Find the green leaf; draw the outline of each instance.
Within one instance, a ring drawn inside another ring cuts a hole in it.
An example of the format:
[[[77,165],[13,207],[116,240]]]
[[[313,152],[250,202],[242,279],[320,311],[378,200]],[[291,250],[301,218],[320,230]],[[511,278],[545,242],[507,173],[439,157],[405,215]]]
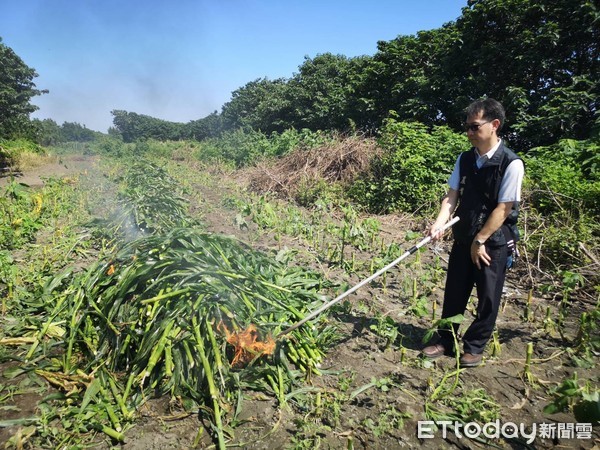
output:
[[[99,379],[95,378],[88,386],[85,393],[79,409],[79,414],[82,414],[92,400],[94,400],[101,388]]]
[[[8,420],[4,420],[0,421],[0,428],[7,428],[19,426],[26,426],[39,423],[41,418],[33,417],[29,418],[14,419]]]

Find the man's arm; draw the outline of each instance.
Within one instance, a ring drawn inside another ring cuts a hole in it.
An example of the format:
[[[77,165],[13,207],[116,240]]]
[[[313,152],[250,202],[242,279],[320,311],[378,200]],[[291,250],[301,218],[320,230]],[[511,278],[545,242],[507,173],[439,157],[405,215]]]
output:
[[[429,234],[434,240],[441,237],[440,229],[449,221],[451,216],[455,209],[458,201],[458,190],[450,188],[445,196],[442,201],[440,211],[433,225],[430,227]]]
[[[500,228],[511,212],[514,202],[500,202],[491,213],[483,227],[475,237],[471,246],[471,257],[474,264],[479,268],[481,268],[480,263],[482,262],[486,265],[490,266],[491,259],[487,253],[484,245],[479,246],[474,242],[478,240],[485,242],[490,236]]]
[[[524,166],[522,160],[515,160],[508,165],[506,172],[502,180],[499,191],[499,197],[500,201],[489,217],[481,230],[475,237],[471,247],[471,256],[474,264],[479,268],[482,261],[486,266],[490,264],[491,260],[486,252],[485,245],[478,246],[474,243],[477,240],[485,242],[494,232],[500,228],[510,213],[515,202],[519,202],[521,195],[521,186],[524,174]]]

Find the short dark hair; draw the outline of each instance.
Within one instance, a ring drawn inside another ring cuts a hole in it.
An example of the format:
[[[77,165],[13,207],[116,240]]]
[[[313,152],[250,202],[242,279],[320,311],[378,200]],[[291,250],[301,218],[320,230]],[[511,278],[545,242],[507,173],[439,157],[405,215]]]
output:
[[[497,119],[501,122],[498,129],[501,129],[505,120],[505,110],[501,103],[494,99],[490,98],[486,98],[477,100],[471,103],[465,110],[466,117],[477,115],[481,111],[483,111],[483,119],[490,121]]]

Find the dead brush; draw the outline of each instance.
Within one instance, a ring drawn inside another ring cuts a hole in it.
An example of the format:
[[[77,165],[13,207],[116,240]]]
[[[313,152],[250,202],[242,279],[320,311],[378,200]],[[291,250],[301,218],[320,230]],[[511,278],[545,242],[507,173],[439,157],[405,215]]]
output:
[[[26,151],[24,151],[16,156],[14,165],[13,169],[17,171],[29,170],[47,164],[57,163],[58,159],[55,155],[42,154]]]
[[[354,135],[349,137],[339,137],[332,143],[311,149],[298,149],[280,159],[260,162],[254,167],[243,172],[249,189],[258,193],[273,192],[284,198],[297,198],[301,191],[315,187],[324,182],[328,184],[336,182],[348,183],[355,179],[360,174],[367,170],[372,157],[380,152],[374,140]]]

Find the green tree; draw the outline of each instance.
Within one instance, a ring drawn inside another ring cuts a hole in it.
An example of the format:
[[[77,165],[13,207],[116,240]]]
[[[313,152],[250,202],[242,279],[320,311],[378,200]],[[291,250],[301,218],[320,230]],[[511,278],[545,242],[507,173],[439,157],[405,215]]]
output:
[[[186,138],[193,139],[199,141],[219,136],[222,130],[222,118],[216,111],[205,117],[188,123],[184,126],[184,134]]]
[[[85,126],[78,123],[64,122],[61,128],[61,137],[63,142],[88,142],[93,141],[97,138],[100,133],[94,131],[86,128]]]
[[[124,142],[134,142],[138,140],[153,139],[161,141],[172,140],[178,140],[184,138],[184,124],[162,120],[149,116],[121,110],[114,110],[110,113],[113,115],[113,123],[115,127],[121,134]]]
[[[223,128],[227,130],[234,130],[240,128],[249,128],[267,133],[284,131],[289,128],[317,130],[337,129],[341,130],[349,128],[354,124],[363,125],[365,117],[362,113],[366,104],[360,97],[361,89],[364,83],[364,70],[370,58],[366,57],[348,58],[344,56],[327,53],[312,58],[306,57],[298,72],[290,79],[282,79],[270,80],[265,78],[254,80],[232,93],[232,98],[222,109]]]
[[[378,43],[378,50],[368,68],[362,94],[372,123],[381,124],[391,110],[396,111],[401,120],[418,120],[428,125],[446,124],[458,130],[462,121],[464,108],[474,99],[486,96],[496,98],[504,104],[508,112],[505,133],[515,148],[522,150],[541,145],[548,145],[564,138],[586,139],[599,131],[600,65],[600,35],[598,2],[594,0],[573,1],[569,0],[470,0],[457,21],[448,23],[438,29],[420,32],[413,36],[401,36],[391,41]]]
[[[33,79],[38,76],[34,69],[27,66],[17,54],[9,47],[3,44],[0,37],[0,137],[7,138],[33,135],[35,130],[29,119],[29,115],[39,108],[29,102],[33,97],[49,91],[36,89]]]
[[[287,125],[298,129],[323,130],[345,130],[358,121],[362,125],[362,119],[360,102],[357,96],[363,83],[362,73],[371,58],[365,57],[349,58],[345,56],[326,53],[312,58],[306,57],[304,62],[299,68],[299,72],[288,82],[288,93],[289,103],[293,105],[292,122]]]
[[[416,120],[429,125],[446,123],[445,105],[453,99],[444,98],[437,84],[444,79],[438,75],[443,72],[442,62],[443,56],[458,38],[457,31],[452,22],[439,29],[428,31],[423,31],[411,36],[400,36],[391,41],[378,41],[378,49],[367,69],[364,96],[369,103],[368,110],[371,117],[370,121],[379,125],[388,115],[390,111],[395,111],[399,120]]]
[[[507,132],[513,135],[516,146],[522,148],[549,144],[563,138],[585,139],[589,137],[594,124],[598,119],[598,103],[600,96],[600,28],[598,24],[600,13],[597,0],[531,0],[471,0],[455,24],[458,35],[441,63],[432,83],[442,96],[454,102],[444,113],[454,127],[462,119],[460,111],[474,98],[487,95],[499,99],[509,111]]]
[[[549,145],[562,139],[585,140],[600,132],[599,100],[600,96],[600,44],[599,9],[597,0],[470,0],[458,19],[439,28],[378,43],[376,55],[353,58],[327,53],[305,58],[297,73],[288,79],[257,79],[234,91],[231,100],[224,105],[221,112],[185,125],[177,125],[133,113],[115,111],[115,125],[126,141],[150,137],[163,140],[190,136],[200,140],[217,135],[216,131],[253,130],[268,134],[292,128],[315,130],[345,130],[355,128],[375,133],[394,110],[399,121],[418,121],[428,126],[447,125],[456,130],[460,129],[464,108],[474,99],[487,96],[497,98],[508,109],[504,132],[511,146],[517,150]]]
[[[32,123],[35,128],[36,132],[36,136],[35,141],[39,144],[43,146],[51,146],[63,141],[61,133],[61,128],[54,120],[50,119],[33,119]]]
[[[234,130],[240,128],[250,128],[264,132],[282,131],[289,127],[293,108],[287,94],[287,80],[282,78],[274,80],[270,80],[265,77],[251,82],[233,92],[231,100],[223,106],[221,115],[224,130]]]

